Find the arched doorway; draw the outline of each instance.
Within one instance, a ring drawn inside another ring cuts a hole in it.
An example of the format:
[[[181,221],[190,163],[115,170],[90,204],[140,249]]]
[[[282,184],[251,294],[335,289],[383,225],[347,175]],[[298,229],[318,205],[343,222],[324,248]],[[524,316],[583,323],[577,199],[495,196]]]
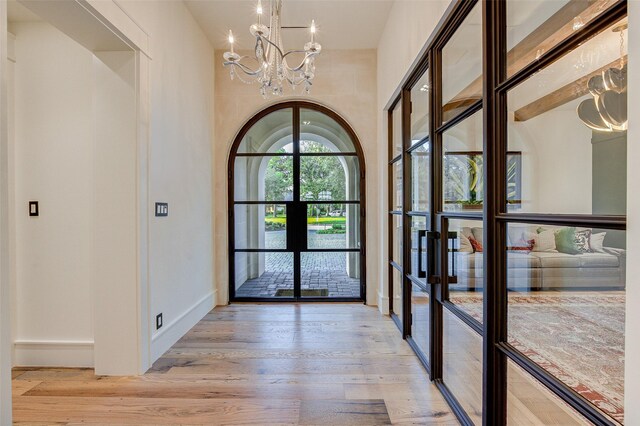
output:
[[[365,176],[364,159],[358,138],[346,121],[333,111],[320,105],[303,101],[291,101],[272,106],[258,113],[244,125],[234,141],[229,158],[229,287],[230,301],[261,301],[266,300],[289,301],[365,301]]]

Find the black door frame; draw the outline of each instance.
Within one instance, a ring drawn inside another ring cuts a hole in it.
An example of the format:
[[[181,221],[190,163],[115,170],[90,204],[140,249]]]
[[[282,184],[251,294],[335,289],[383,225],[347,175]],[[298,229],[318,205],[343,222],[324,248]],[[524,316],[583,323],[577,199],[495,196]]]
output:
[[[443,379],[443,308],[468,325],[483,341],[482,421],[484,425],[507,425],[507,361],[516,364],[565,403],[594,424],[611,425],[615,424],[585,398],[538,365],[508,342],[506,228],[511,223],[577,226],[626,231],[627,217],[622,215],[513,213],[507,210],[506,172],[507,144],[507,95],[510,90],[626,16],[627,0],[618,0],[600,13],[598,17],[552,47],[538,58],[507,77],[507,0],[452,0],[447,10],[386,106],[389,168],[388,180],[389,198],[388,218],[402,216],[402,266],[393,261],[393,230],[389,219],[389,273],[388,278],[389,310],[400,331],[412,348],[461,423],[467,425],[474,424]],[[430,138],[431,142],[428,226],[441,240],[428,250],[429,263],[427,284],[417,281],[410,273],[411,212],[407,208],[412,198],[408,184],[411,175],[410,140],[411,89],[426,71],[430,76]],[[482,213],[445,212],[442,204],[442,133],[479,111],[483,116],[483,140],[485,199]],[[481,7],[483,56],[482,78],[483,88],[481,98],[464,103],[456,116],[445,122],[442,115],[442,50],[475,6]],[[447,240],[449,221],[457,219],[482,221],[484,232],[484,297],[484,320],[482,324],[447,300],[447,288]],[[428,353],[423,353],[411,337],[411,286],[415,284],[430,295],[430,345]],[[403,180],[403,208],[397,211],[393,202],[394,190],[393,165],[401,165]],[[402,275],[402,317],[393,312],[393,274],[397,269]],[[394,151],[393,111],[402,107],[402,151],[398,156]]]
[[[268,107],[260,111],[245,123],[235,137],[228,160],[228,242],[229,264],[229,302],[366,302],[366,195],[365,162],[363,151],[356,133],[344,118],[334,111],[325,106],[310,101],[285,101]],[[243,139],[252,127],[263,118],[277,110],[292,109],[293,153],[288,155],[293,158],[293,201],[235,201],[234,187],[235,189],[234,172],[236,157],[268,157],[264,154],[239,153],[238,150]],[[347,132],[355,148],[355,152],[347,152],[323,153],[322,156],[357,157],[359,164],[359,200],[309,201],[302,201],[300,195],[300,159],[304,156],[310,157],[315,154],[301,154],[299,145],[300,139],[300,109],[317,111],[333,119]],[[313,253],[315,252],[332,252],[347,253],[352,252],[360,254],[360,298],[331,297],[301,297],[301,253]],[[241,252],[261,253],[274,252],[284,252],[293,253],[294,261],[294,297],[237,297],[235,286],[235,253]],[[301,213],[306,210],[306,205],[333,204],[359,205],[360,227],[360,247],[349,249],[307,249],[306,212],[303,221]],[[287,249],[282,250],[258,249],[235,249],[235,205],[266,205],[268,204],[287,205]],[[302,229],[306,232],[295,232]]]

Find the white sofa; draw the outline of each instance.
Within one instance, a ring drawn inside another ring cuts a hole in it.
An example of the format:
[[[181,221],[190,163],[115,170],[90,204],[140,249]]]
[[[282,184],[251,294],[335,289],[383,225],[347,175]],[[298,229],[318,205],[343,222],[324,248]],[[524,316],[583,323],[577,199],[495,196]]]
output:
[[[626,253],[624,249],[603,246],[599,252],[593,252],[577,254],[568,254],[555,251],[547,252],[507,251],[507,264],[508,288],[515,289],[545,290],[552,289],[623,289],[625,285]],[[449,287],[462,290],[482,288],[484,273],[482,252],[457,252],[450,253],[449,264],[449,274],[457,277],[457,282]],[[460,231],[463,235],[472,231],[469,227]],[[481,233],[481,228],[475,228],[475,234]],[[513,239],[514,233],[510,231],[509,240]]]

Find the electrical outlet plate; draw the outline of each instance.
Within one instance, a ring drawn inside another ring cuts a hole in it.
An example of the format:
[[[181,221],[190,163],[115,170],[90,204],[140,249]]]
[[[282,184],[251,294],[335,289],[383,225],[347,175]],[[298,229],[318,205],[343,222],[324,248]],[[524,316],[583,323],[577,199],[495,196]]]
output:
[[[163,325],[163,314],[161,313],[156,316],[156,330],[160,329]]]

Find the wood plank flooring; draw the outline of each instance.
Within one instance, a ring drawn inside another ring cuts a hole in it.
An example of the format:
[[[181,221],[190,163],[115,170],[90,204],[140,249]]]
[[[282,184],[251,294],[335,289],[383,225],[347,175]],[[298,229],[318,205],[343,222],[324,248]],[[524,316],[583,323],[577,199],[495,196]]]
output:
[[[355,304],[235,304],[213,310],[159,360],[146,375],[138,377],[97,377],[88,369],[16,369],[13,376],[14,420],[17,424],[206,424],[223,425],[246,424],[266,425],[287,424],[312,425],[376,425],[393,424],[454,425],[458,423],[435,386],[429,383],[427,374],[390,319],[380,315],[376,308]]]

